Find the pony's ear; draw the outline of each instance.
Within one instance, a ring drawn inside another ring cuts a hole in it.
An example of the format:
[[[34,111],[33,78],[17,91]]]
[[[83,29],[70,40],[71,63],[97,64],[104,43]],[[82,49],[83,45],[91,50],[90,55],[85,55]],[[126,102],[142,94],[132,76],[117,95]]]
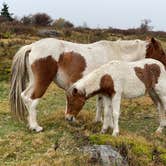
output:
[[[70,88],[67,90],[67,93],[73,96],[79,95],[84,96],[85,94],[85,90],[80,90],[78,89],[74,86]]]
[[[85,90],[80,90],[74,87],[72,90],[72,95],[74,96],[79,95],[84,96],[85,94]]]
[[[153,37],[152,36],[151,41],[154,45],[156,42],[155,38]]]
[[[78,93],[78,89],[77,88],[73,88],[72,91],[72,95],[74,96]]]

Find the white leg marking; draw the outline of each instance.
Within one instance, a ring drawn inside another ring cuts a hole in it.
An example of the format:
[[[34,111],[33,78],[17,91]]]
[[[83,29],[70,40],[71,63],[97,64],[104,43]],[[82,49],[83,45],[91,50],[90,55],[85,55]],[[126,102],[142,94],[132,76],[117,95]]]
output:
[[[118,124],[120,113],[120,106],[121,98],[121,94],[117,93],[113,96],[112,101],[112,107],[113,117],[114,123],[113,121],[114,125],[112,136],[113,134],[113,136],[117,136],[119,133],[119,124]]]
[[[30,83],[28,86],[21,94],[22,99],[27,108],[29,114],[28,117],[28,124],[30,129],[33,130],[37,131],[38,132],[43,130],[44,129],[40,126],[38,124],[36,119],[37,113],[36,107],[38,103],[39,99],[32,100],[30,97],[32,93],[33,89],[33,83]]]
[[[112,108],[111,102],[111,98],[106,96],[103,96],[104,102],[104,119],[103,126],[101,132],[102,133],[106,133],[107,130],[110,125],[111,121],[112,113],[111,106]]]
[[[36,107],[38,103],[39,99],[35,99],[33,100],[29,98],[30,105],[29,108],[29,117],[28,115],[29,128],[32,130],[36,130],[36,132],[39,132],[43,130],[44,129],[40,126],[38,124],[36,119],[37,113]]]

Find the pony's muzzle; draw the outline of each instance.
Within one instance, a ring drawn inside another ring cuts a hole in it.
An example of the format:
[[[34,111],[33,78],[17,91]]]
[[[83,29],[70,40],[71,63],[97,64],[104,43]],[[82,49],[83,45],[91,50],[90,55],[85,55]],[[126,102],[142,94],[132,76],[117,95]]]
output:
[[[71,122],[75,122],[75,120],[76,120],[74,116],[70,114],[66,114],[65,117],[66,120]]]

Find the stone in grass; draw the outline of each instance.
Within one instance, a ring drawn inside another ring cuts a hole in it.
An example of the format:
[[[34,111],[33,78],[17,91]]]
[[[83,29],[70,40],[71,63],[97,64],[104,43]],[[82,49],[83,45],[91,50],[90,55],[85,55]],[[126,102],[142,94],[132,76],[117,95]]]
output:
[[[56,37],[60,36],[60,33],[55,30],[47,29],[43,29],[38,31],[38,35],[44,37]]]
[[[97,163],[104,166],[128,166],[128,164],[127,163],[119,153],[113,149],[111,145],[95,145],[91,146],[88,146],[84,147],[84,152],[89,153],[90,157],[89,162],[93,163]]]

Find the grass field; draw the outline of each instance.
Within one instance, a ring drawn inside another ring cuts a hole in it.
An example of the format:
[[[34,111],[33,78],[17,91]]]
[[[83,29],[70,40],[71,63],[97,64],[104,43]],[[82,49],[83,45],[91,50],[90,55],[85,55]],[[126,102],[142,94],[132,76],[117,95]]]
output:
[[[44,132],[38,133],[29,131],[25,124],[14,121],[10,116],[8,98],[8,89],[9,85],[5,82],[1,82],[0,85],[0,165],[72,165],[80,165],[82,166],[91,164],[87,156],[82,151],[82,146],[89,144],[111,144],[124,155],[131,164],[132,165],[143,165],[145,164],[150,165],[156,163],[162,165],[166,164],[166,144],[165,131],[161,136],[156,136],[154,132],[158,124],[158,116],[156,110],[151,101],[147,96],[139,99],[129,100],[123,100],[122,105],[122,112],[120,122],[120,126],[121,132],[119,137],[115,138],[110,135],[111,131],[108,134],[104,135],[99,134],[101,129],[101,124],[95,124],[93,121],[95,114],[95,99],[90,99],[78,117],[78,122],[74,124],[70,124],[64,120],[65,98],[63,91],[55,86],[54,84],[50,86],[38,107],[39,111],[39,117],[38,115],[39,122],[44,128]]]
[[[38,107],[38,120],[40,125],[44,127],[44,132],[36,133],[28,130],[26,124],[15,121],[11,116],[10,113],[8,97],[9,85],[8,81],[0,81],[0,165],[8,165],[27,166],[31,165],[36,166],[48,166],[52,165],[63,166],[76,166],[99,165],[96,163],[92,163],[87,154],[84,154],[82,149],[85,145],[96,144],[110,144],[125,157],[129,164],[133,166],[140,166],[145,165],[150,166],[154,165],[155,166],[166,165],[166,133],[165,129],[162,135],[155,135],[155,131],[158,125],[158,115],[155,107],[149,97],[147,96],[138,99],[128,100],[123,100],[121,106],[120,129],[120,134],[117,138],[111,137],[111,129],[106,135],[99,134],[102,124],[93,122],[95,115],[95,97],[89,100],[78,117],[78,122],[72,124],[64,120],[65,96],[63,91],[53,84],[51,85],[42,99]],[[0,64],[1,65],[3,61],[5,64],[9,63],[7,67],[11,65],[11,57],[8,58],[3,58]],[[2,73],[0,77],[4,76]],[[166,46],[163,42],[164,47]]]

